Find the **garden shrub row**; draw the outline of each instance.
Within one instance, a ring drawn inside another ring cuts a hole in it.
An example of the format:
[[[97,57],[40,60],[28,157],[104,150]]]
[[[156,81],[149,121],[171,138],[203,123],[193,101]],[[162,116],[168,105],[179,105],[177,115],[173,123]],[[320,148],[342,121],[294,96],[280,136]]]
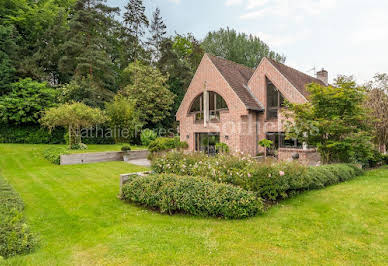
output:
[[[270,163],[259,163],[255,159],[248,157],[240,157],[222,154],[212,157],[197,153],[185,155],[179,152],[171,152],[153,159],[152,168],[155,173],[169,173],[179,175],[198,176],[207,178],[220,183],[226,183],[235,185],[247,190],[257,192],[260,197],[264,199],[273,201],[289,197],[302,191],[320,188],[348,180],[362,173],[362,170],[354,165],[348,164],[340,164],[326,165],[314,167],[307,167],[297,163],[288,162]]]
[[[153,153],[157,153],[174,149],[182,149],[187,148],[188,144],[185,142],[181,142],[179,137],[178,136],[173,138],[165,137],[159,137],[150,142],[148,146],[148,148],[149,152]]]
[[[198,177],[178,176],[171,174],[162,174],[158,175],[151,175],[143,177],[139,176],[132,177],[123,187],[122,194],[122,199],[132,202],[154,209],[156,209],[163,213],[184,213],[199,216],[205,216],[220,217],[230,219],[239,219],[253,216],[263,211],[263,205],[261,199],[256,196],[256,193],[250,192],[238,187],[232,185],[217,183],[207,179]]]
[[[30,231],[28,225],[24,222],[23,211],[24,205],[18,193],[0,176],[0,257],[7,258],[15,255],[28,253],[32,250],[36,243],[36,239]]]

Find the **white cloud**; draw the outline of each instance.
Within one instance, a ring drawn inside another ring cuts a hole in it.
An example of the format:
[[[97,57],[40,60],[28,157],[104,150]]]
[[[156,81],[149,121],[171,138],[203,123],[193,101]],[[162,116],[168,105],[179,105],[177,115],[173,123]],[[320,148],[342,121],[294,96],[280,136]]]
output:
[[[296,1],[292,0],[275,0],[271,1],[263,0],[248,0],[246,7],[246,9],[252,10],[240,16],[240,18],[245,19],[253,19],[267,16],[286,17],[292,17],[300,20],[303,16],[307,16],[318,15],[328,9],[334,8],[336,4],[336,0],[300,0]]]
[[[230,6],[241,5],[243,2],[243,0],[227,0],[225,4],[226,6]]]
[[[270,46],[280,47],[294,44],[298,42],[302,41],[306,39],[310,36],[311,32],[308,30],[307,30],[299,32],[295,32],[291,34],[287,33],[274,34],[270,34],[263,32],[258,32],[253,35],[255,35],[265,42]]]
[[[180,4],[181,2],[181,0],[169,0],[167,1],[175,4]]]
[[[384,44],[388,42],[388,32],[386,29],[386,25],[388,25],[388,18],[386,15],[386,13],[381,10],[372,10],[371,12],[365,13],[360,21],[363,23],[357,27],[355,27],[355,31],[350,34],[352,39],[354,43],[359,44],[364,44],[368,43],[371,44],[374,42],[383,42]]]

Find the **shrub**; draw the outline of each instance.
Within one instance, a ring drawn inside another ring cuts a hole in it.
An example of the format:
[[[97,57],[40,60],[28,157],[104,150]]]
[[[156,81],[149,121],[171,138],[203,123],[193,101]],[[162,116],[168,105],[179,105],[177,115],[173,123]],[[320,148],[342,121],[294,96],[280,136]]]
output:
[[[59,128],[54,130],[50,133],[47,129],[42,128],[38,125],[32,125],[14,126],[10,125],[0,124],[0,143],[14,143],[37,144],[61,144],[65,143],[64,136],[64,132],[65,132],[64,128]]]
[[[263,205],[261,200],[253,193],[231,185],[225,184],[219,184],[202,178],[192,177],[180,177],[170,174],[163,174],[161,175],[152,175],[144,177],[136,176],[123,186],[122,198],[127,201],[136,203],[151,208],[156,209],[163,213],[171,213],[181,212],[198,216],[205,216],[220,217],[232,219],[239,219],[253,216],[263,211]]]
[[[142,131],[140,137],[142,145],[147,146],[153,141],[157,138],[157,133],[152,130],[148,129],[146,129]]]
[[[217,153],[229,153],[229,146],[227,144],[223,143],[219,142],[221,143],[217,143],[215,146]]]
[[[22,211],[23,211],[23,203],[20,197],[6,181],[0,176],[0,258],[2,257],[7,258],[16,255],[30,253],[36,243],[36,240],[25,223]]]
[[[247,190],[257,192],[260,197],[267,200],[277,200],[288,197],[305,190],[322,188],[329,185],[342,182],[361,174],[362,170],[353,165],[343,164],[324,165],[317,167],[306,167],[300,164],[294,162],[266,163],[260,163],[249,157],[240,157],[222,154],[213,157],[209,157],[201,153],[197,153],[186,155],[179,152],[170,152],[164,155],[159,156],[152,161],[152,168],[155,173],[170,173],[178,175],[201,176],[220,183],[226,183],[235,185]]]
[[[126,146],[122,146],[121,149],[121,151],[126,152],[131,151],[131,147],[127,145]]]
[[[154,153],[166,151],[174,149],[188,148],[186,147],[188,146],[186,142],[181,142],[179,138],[179,137],[170,138],[164,137],[159,137],[154,140],[149,144],[148,149],[151,153]]]
[[[69,152],[66,148],[60,147],[51,147],[49,148],[44,150],[43,153],[43,157],[49,161],[54,164],[60,164],[60,156],[65,154],[69,154]]]
[[[388,154],[382,154],[382,159],[384,164],[388,164]]]

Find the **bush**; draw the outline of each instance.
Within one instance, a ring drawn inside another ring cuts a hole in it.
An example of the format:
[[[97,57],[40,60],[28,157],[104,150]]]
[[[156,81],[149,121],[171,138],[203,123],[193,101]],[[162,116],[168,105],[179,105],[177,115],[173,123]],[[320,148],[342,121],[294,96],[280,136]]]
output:
[[[181,212],[198,216],[205,216],[220,217],[232,219],[239,219],[253,216],[263,211],[263,205],[261,199],[257,198],[255,194],[234,186],[226,184],[219,184],[202,178],[192,177],[180,177],[170,174],[163,174],[161,175],[152,175],[144,177],[136,176],[123,186],[122,198],[127,201],[136,203],[151,208],[156,209],[163,213],[167,213],[172,214],[177,212]]]
[[[25,223],[22,211],[23,211],[23,203],[20,197],[4,179],[0,175],[0,258],[2,257],[7,258],[16,255],[29,253],[36,244],[36,240]]]
[[[69,153],[68,149],[61,147],[51,147],[49,148],[44,150],[43,153],[43,157],[52,163],[55,164],[59,165],[60,163],[60,156],[65,154],[69,154]]]
[[[59,128],[54,130],[50,133],[47,129],[42,128],[38,125],[34,125],[14,126],[1,124],[0,127],[0,143],[13,143],[36,144],[64,144],[65,142],[64,136],[65,132],[64,128]]]
[[[217,153],[229,153],[229,146],[227,144],[223,143],[217,143],[215,146]]]
[[[142,145],[147,146],[153,141],[157,138],[157,133],[152,130],[148,129],[146,129],[142,131],[140,137]]]
[[[182,149],[187,148],[188,144],[185,142],[181,142],[179,138],[179,137],[170,138],[164,137],[159,137],[154,140],[149,144],[148,149],[151,153],[154,153],[166,151],[174,149]]]
[[[382,159],[384,164],[388,164],[388,154],[382,154]]]
[[[121,151],[126,152],[131,151],[131,147],[129,146],[122,146],[121,149]]]
[[[339,183],[361,174],[362,170],[352,165],[345,164],[325,165],[317,167],[306,167],[300,164],[294,162],[266,163],[260,163],[250,157],[240,157],[222,154],[213,157],[209,157],[201,153],[197,153],[186,155],[179,152],[170,152],[164,155],[159,156],[152,161],[152,168],[155,173],[170,173],[178,175],[201,176],[220,183],[226,183],[235,185],[247,190],[257,192],[260,197],[267,200],[277,200],[288,197],[305,190],[322,188],[329,185]]]

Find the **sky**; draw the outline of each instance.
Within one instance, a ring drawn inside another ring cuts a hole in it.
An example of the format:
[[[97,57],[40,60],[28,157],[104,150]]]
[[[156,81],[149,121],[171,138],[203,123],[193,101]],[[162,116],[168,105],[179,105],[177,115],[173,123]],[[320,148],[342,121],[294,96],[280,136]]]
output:
[[[324,67],[328,71],[330,80],[341,74],[354,76],[358,83],[362,83],[372,78],[375,73],[388,73],[388,0],[206,0],[144,0],[147,15],[150,19],[153,11],[158,6],[161,10],[161,14],[168,28],[169,35],[176,32],[181,34],[191,32],[198,39],[203,39],[208,32],[228,27],[237,31],[255,35],[264,41],[275,51],[286,56],[286,64],[310,75]],[[109,5],[123,8],[128,0],[108,0]]]

